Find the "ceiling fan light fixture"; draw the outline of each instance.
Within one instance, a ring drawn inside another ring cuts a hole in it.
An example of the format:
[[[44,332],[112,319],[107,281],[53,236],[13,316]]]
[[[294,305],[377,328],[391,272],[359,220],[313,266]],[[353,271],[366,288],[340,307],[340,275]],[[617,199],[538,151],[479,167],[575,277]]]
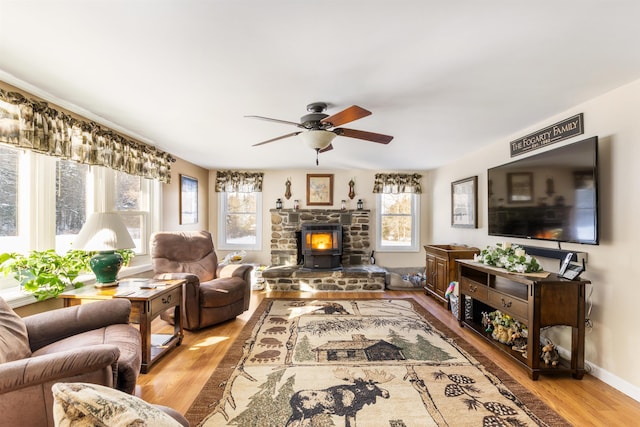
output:
[[[321,130],[310,130],[301,133],[299,135],[306,144],[310,147],[317,150],[321,150],[327,148],[331,144],[333,140],[337,135],[331,131]]]

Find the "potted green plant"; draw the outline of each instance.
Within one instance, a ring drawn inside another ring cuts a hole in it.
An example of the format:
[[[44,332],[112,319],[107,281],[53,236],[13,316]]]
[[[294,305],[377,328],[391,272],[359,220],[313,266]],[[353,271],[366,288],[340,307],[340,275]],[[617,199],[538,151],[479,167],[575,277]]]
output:
[[[123,249],[121,250],[116,250],[116,252],[120,254],[122,256],[123,260],[123,266],[125,267],[129,265],[131,260],[135,257],[135,252],[131,249]]]
[[[31,251],[27,256],[17,253],[4,253],[0,255],[0,268],[6,275],[13,274],[14,278],[19,282],[22,289],[26,292],[34,295],[39,301],[56,296],[62,292],[69,286],[79,287],[83,284],[75,281],[81,272],[89,271],[88,264],[90,253],[80,250],[72,250],[63,255],[59,255],[54,249],[42,251]]]
[[[75,280],[81,273],[90,272],[89,259],[96,253],[79,250],[71,250],[61,256],[53,249],[42,251],[31,251],[27,256],[17,253],[6,253],[0,254],[0,270],[6,275],[12,274],[25,292],[32,294],[40,301],[49,298],[55,297],[62,292],[69,286],[80,287],[84,284]],[[116,251],[121,254],[124,260],[123,265],[128,265],[130,261],[136,254],[130,249]]]

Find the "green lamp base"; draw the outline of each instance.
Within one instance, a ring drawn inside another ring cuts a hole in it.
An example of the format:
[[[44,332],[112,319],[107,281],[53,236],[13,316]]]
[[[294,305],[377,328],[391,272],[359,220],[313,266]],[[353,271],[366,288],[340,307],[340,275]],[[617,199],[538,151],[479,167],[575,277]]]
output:
[[[89,264],[96,277],[96,287],[109,287],[118,285],[117,279],[117,275],[123,263],[123,259],[121,255],[114,251],[102,251],[104,252],[99,252],[90,259]]]

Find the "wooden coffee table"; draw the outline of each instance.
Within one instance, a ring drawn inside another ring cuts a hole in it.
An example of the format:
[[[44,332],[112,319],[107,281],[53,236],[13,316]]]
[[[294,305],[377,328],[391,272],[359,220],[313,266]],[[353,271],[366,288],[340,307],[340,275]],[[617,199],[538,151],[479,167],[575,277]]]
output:
[[[185,280],[175,280],[161,281],[150,279],[122,279],[117,287],[99,288],[89,285],[59,294],[59,298],[64,299],[64,306],[67,307],[81,304],[83,300],[99,300],[117,298],[125,298],[131,301],[132,308],[129,321],[139,325],[141,337],[142,357],[141,373],[147,373],[153,364],[170,350],[180,345],[184,335],[181,317],[182,286]],[[166,310],[175,307],[175,321],[173,334],[152,334],[151,327],[152,320]],[[140,288],[151,284],[152,288]]]

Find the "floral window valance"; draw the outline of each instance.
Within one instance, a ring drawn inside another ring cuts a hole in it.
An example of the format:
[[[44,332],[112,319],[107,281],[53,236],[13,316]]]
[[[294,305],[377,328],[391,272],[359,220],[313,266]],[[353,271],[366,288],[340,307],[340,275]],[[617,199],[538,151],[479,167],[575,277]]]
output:
[[[228,171],[218,171],[216,177],[215,192],[238,192],[242,193],[257,192],[262,192],[263,172],[250,172]]]
[[[420,179],[423,175],[415,174],[389,174],[377,173],[375,177],[373,193],[421,193]]]
[[[103,166],[134,175],[169,183],[171,178],[170,166],[173,161],[172,156],[149,145],[128,139],[96,123],[80,120],[54,108],[46,102],[26,98],[21,93],[8,91],[0,88],[0,142],[13,145],[17,147],[86,164]]]

